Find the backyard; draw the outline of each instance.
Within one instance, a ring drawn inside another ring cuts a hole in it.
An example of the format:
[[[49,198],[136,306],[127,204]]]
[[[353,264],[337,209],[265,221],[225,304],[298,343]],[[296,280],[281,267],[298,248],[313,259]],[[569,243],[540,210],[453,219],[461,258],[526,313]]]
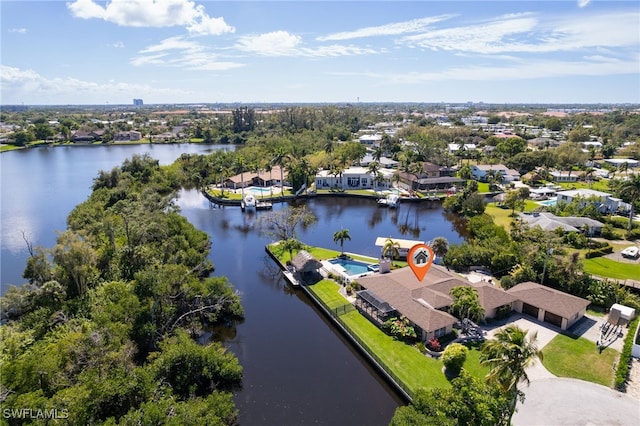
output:
[[[413,392],[420,388],[428,389],[449,386],[449,382],[442,370],[443,366],[441,361],[424,355],[415,347],[389,336],[356,310],[352,310],[340,316],[340,321],[362,342],[366,345],[368,351],[383,363]],[[311,292],[323,301],[331,310],[344,305],[349,302],[339,293],[340,286],[332,280],[323,280],[307,287]],[[480,365],[479,359],[480,351],[476,348],[470,348],[464,368],[476,377],[482,378],[487,374],[488,369]]]

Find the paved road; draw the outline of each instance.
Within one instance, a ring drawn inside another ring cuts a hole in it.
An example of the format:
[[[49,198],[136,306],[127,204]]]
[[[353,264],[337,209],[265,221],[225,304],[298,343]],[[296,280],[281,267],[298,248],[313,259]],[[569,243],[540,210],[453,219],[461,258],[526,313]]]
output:
[[[600,385],[575,379],[561,378],[546,378],[548,379],[533,380],[528,387],[522,388],[526,396],[523,404],[518,404],[517,410],[511,422],[515,426],[579,426],[605,426],[635,426],[640,425],[640,401],[629,396]]]
[[[521,389],[525,394],[525,402],[518,404],[517,411],[512,420],[514,426],[618,426],[640,426],[640,400],[601,385],[575,379],[559,378],[550,373],[538,360],[527,369],[530,385],[521,385]],[[537,345],[544,351],[544,346],[552,340],[558,332],[557,328],[520,315],[512,315],[507,321],[531,332],[537,332]],[[595,318],[586,318],[572,331],[594,342],[598,339],[601,319]],[[611,346],[620,351],[624,340],[620,337]],[[486,337],[491,338],[501,327],[486,330]]]

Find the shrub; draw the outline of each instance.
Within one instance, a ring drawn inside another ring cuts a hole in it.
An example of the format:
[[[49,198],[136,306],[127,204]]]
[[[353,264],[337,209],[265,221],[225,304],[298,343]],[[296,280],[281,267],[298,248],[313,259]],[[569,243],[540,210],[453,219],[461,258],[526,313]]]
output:
[[[628,375],[630,367],[632,348],[636,330],[640,321],[640,317],[636,316],[636,318],[629,324],[629,328],[619,360],[614,383],[615,388],[621,391],[625,390]]]
[[[468,348],[463,345],[459,343],[453,343],[445,348],[442,356],[442,360],[448,372],[453,374],[458,375],[466,360]]]
[[[430,350],[438,352],[441,351],[441,345],[438,339],[434,337],[427,342],[427,346]]]

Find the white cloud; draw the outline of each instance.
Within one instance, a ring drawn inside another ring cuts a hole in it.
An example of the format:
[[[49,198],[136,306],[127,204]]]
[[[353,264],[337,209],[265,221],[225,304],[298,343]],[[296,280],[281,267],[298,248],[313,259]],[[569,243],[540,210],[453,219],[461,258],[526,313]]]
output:
[[[138,56],[132,58],[131,63],[135,66],[141,66],[150,65],[182,68],[192,70],[196,70],[219,71],[242,67],[244,64],[226,61],[220,61],[218,55],[209,52],[205,46],[193,40],[187,39],[181,36],[175,36],[163,40],[159,43],[148,47],[140,51]]]
[[[27,33],[27,29],[25,28],[12,28],[8,29],[9,34],[10,33],[23,34]]]
[[[428,17],[401,22],[388,24],[379,26],[366,27],[353,31],[341,32],[319,37],[316,39],[319,41],[335,41],[352,39],[357,38],[383,36],[397,35],[416,32],[424,30],[431,24],[451,18],[454,15],[439,15],[441,16]]]
[[[590,2],[590,0],[578,0],[577,3],[577,4],[579,8],[583,8],[587,6]]]
[[[348,45],[332,45],[308,47],[304,45],[301,37],[290,33],[286,31],[276,31],[253,36],[245,36],[241,37],[235,47],[240,50],[245,52],[254,53],[263,56],[291,56],[310,57],[343,56],[373,54],[378,52],[374,49]]]
[[[498,17],[491,21],[466,26],[438,29],[402,38],[399,43],[414,47],[419,47],[432,50],[468,52],[481,54],[520,53],[543,53],[573,51],[609,47],[637,47],[639,43],[637,31],[640,17],[637,11],[627,12],[604,13],[566,17],[542,21],[532,14],[509,15]]]
[[[124,48],[125,46],[124,42],[120,41],[113,43],[109,45],[110,47],[119,48]]]
[[[301,44],[302,40],[300,36],[294,35],[284,31],[276,31],[272,32],[251,36],[244,36],[240,38],[236,46],[240,50],[266,56],[288,56],[296,54],[297,50],[296,48]]]
[[[194,94],[183,90],[158,88],[150,85],[143,85],[118,82],[99,83],[80,80],[68,77],[64,78],[47,78],[42,76],[35,71],[0,65],[0,85],[5,103],[19,103],[25,99],[37,99],[42,103],[62,104],[67,103],[102,103],[106,100],[112,100],[117,99],[128,102],[134,93],[138,96],[152,96],[159,98],[185,97]]]
[[[101,19],[121,26],[136,27],[161,27],[184,26],[192,35],[217,35],[235,31],[235,28],[227,24],[222,17],[218,18],[208,16],[203,5],[196,5],[192,0],[112,0],[103,7],[92,0],[77,0],[66,4],[74,17],[85,19]]]

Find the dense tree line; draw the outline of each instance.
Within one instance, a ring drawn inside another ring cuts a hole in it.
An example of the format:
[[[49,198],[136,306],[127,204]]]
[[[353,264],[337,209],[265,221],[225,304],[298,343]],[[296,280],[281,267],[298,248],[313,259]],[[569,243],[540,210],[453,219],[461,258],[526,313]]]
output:
[[[199,344],[193,340],[207,328],[219,324],[230,325],[244,315],[239,297],[225,277],[211,276],[214,267],[207,258],[210,246],[207,234],[194,228],[171,203],[183,177],[169,167],[163,169],[149,156],[136,156],[109,172],[102,172],[95,178],[91,197],[72,211],[68,218],[68,228],[58,236],[57,243],[53,248],[29,247],[31,253],[24,274],[29,284],[9,289],[1,299],[4,324],[0,329],[0,394],[4,407],[65,410],[68,424],[236,424],[238,415],[231,394],[241,383],[242,369],[235,357],[218,342]],[[8,419],[8,424],[21,424],[20,419]]]

